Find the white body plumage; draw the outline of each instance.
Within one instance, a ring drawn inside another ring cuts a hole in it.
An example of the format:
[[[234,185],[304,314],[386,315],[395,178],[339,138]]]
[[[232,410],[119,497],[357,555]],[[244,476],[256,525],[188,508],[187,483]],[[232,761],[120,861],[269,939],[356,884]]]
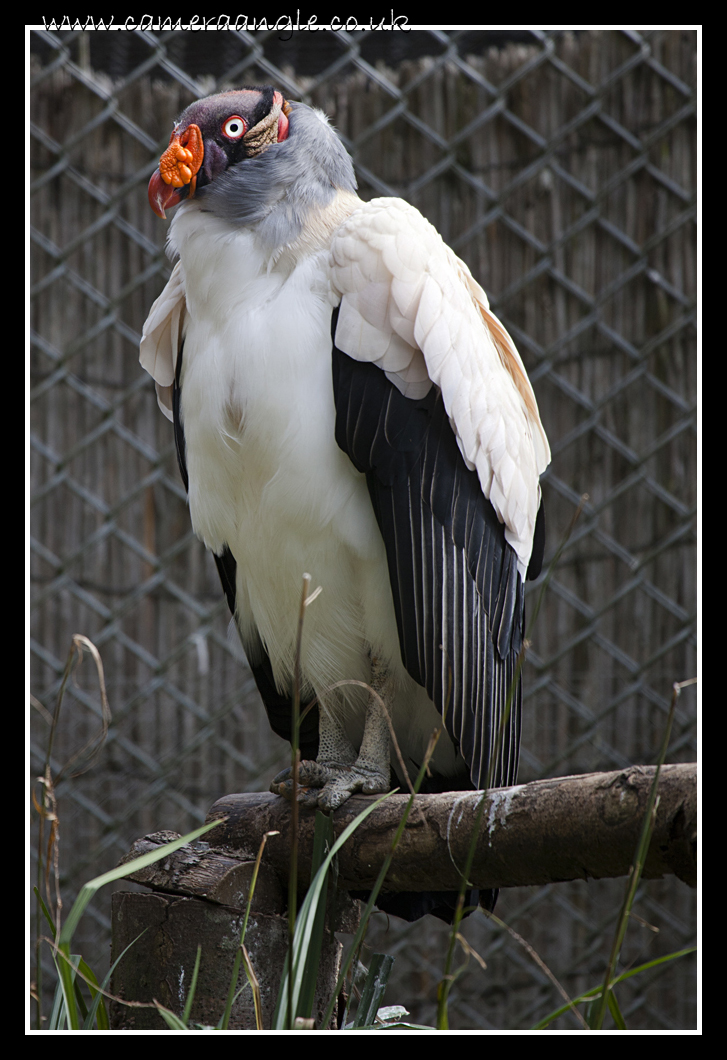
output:
[[[158,213],[180,201],[168,241],[179,262],[144,327],[140,361],[155,378],[160,405],[175,426],[194,530],[221,560],[223,581],[234,571],[234,587],[224,586],[252,665],[270,665],[277,694],[259,666],[255,672],[271,719],[291,687],[302,576],[306,571],[323,591],[306,613],[302,650],[303,692],[321,697],[320,754],[307,773],[313,786],[323,787],[318,804],[333,809],[354,790],[379,791],[388,787],[388,732],[384,712],[355,685],[329,692],[335,682],[373,680],[382,693],[408,769],[419,767],[432,731],[448,716],[432,765],[442,777],[510,783],[515,777],[519,734],[519,697],[516,657],[522,640],[523,592],[540,503],[539,478],[550,456],[531,386],[516,349],[471,274],[419,212],[400,199],[358,200],[350,160],[323,116],[268,89],[246,89],[205,99],[187,108],[162,159],[179,183],[165,188],[159,169],[150,182],[149,201]]]
[[[249,230],[230,231],[226,223],[183,205],[175,216],[169,235],[170,248],[179,258],[179,270],[150,314],[150,334],[162,310],[168,322],[175,312],[183,317],[182,419],[186,441],[190,515],[196,535],[217,555],[226,544],[236,558],[237,623],[246,644],[258,633],[265,646],[279,687],[289,687],[293,676],[297,623],[303,572],[324,590],[306,612],[302,649],[304,693],[321,695],[328,708],[343,712],[350,740],[360,746],[367,697],[358,685],[346,685],[326,697],[325,690],[341,680],[371,681],[370,653],[375,652],[390,673],[392,722],[411,761],[420,761],[441,718],[425,691],[410,678],[402,664],[384,546],[363,476],[336,443],[334,398],[331,382],[331,312],[339,297],[332,287],[330,245],[294,247],[275,261]],[[444,734],[435,751],[434,764],[442,774],[452,773],[456,750]],[[358,202],[345,202],[330,210],[333,221]]]

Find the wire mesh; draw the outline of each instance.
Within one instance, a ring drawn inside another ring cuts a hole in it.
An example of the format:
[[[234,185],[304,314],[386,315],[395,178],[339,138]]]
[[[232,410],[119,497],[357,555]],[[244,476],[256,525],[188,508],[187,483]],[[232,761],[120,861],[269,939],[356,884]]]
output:
[[[86,878],[112,866],[136,837],[163,827],[183,832],[199,823],[214,799],[231,791],[264,790],[286,758],[286,746],[270,732],[242,651],[227,631],[227,611],[211,558],[192,535],[169,424],[158,412],[151,382],[138,365],[138,343],[145,315],[169,275],[163,226],[148,208],[145,189],[175,118],[190,101],[225,87],[272,82],[288,96],[318,105],[331,116],[356,162],[361,197],[396,194],[417,205],[470,267],[518,345],[535,388],[554,458],[543,482],[548,531],[547,557],[552,556],[587,494],[533,629],[526,671],[521,780],[651,762],[659,745],[673,682],[696,673],[696,35],[692,32],[293,32],[39,32],[31,36],[31,682],[36,701],[52,711],[73,632],[89,635],[102,653],[113,720],[102,754],[86,773],[59,786],[63,894],[68,900]],[[530,941],[571,995],[599,982],[624,881],[593,881],[502,892],[497,913]],[[451,1026],[481,1029],[527,1028],[560,1003],[551,983],[522,948],[476,913],[463,932],[488,963],[486,972],[472,961],[452,994]],[[431,1022],[445,948],[443,927],[429,919],[412,926],[379,918],[369,940],[397,957],[386,1003],[404,1003],[418,1021]],[[694,894],[672,879],[643,883],[623,958],[624,965],[684,947],[694,941]],[[621,999],[630,1027],[691,1028],[696,1020],[694,961],[689,958],[631,980]],[[92,668],[82,667],[66,697],[52,765],[55,771],[99,726],[100,706]],[[108,957],[108,897],[103,891],[76,938],[85,958],[102,966]],[[683,694],[667,761],[694,760],[696,694]],[[31,731],[32,776],[43,768],[48,724],[36,709]]]

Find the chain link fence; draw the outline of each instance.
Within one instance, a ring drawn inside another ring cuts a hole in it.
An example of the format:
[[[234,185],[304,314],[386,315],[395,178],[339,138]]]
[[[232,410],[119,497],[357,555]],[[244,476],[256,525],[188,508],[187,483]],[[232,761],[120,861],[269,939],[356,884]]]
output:
[[[191,532],[169,424],[158,412],[151,382],[138,365],[138,343],[145,315],[169,275],[162,224],[147,207],[146,186],[176,117],[191,100],[226,87],[273,82],[288,97],[316,104],[330,115],[355,159],[362,198],[398,194],[419,207],[470,266],[522,352],[554,453],[543,484],[551,559],[583,504],[533,626],[525,675],[522,781],[654,761],[674,684],[696,673],[696,34],[692,32],[470,33],[67,32],[31,35],[31,603],[32,777],[42,772],[53,710],[73,633],[90,636],[102,656],[113,720],[104,747],[83,775],[65,778],[58,790],[62,892],[67,907],[83,881],[113,866],[137,836],[165,827],[184,832],[198,824],[215,798],[232,791],[263,790],[286,759],[286,745],[270,732],[249,671],[234,637],[212,559]],[[497,913],[534,947],[571,996],[598,984],[625,884],[606,880],[502,892]],[[560,1004],[560,996],[524,947],[477,913],[462,931],[488,968],[471,959],[452,995],[451,1026],[476,1029],[526,1029]],[[429,918],[412,926],[376,917],[369,942],[397,956],[386,1003],[404,1003],[417,1021],[432,1022],[447,930]],[[696,896],[675,879],[642,883],[622,959],[627,967],[693,943]],[[688,957],[627,981],[619,996],[629,1027],[686,1029],[696,1023],[695,963]],[[69,684],[53,749],[54,773],[99,730],[101,705],[92,665],[84,664]],[[91,966],[103,969],[108,957],[109,896],[101,892],[75,939]],[[696,758],[696,692],[690,687],[681,697],[667,762]],[[556,1026],[577,1026],[567,1015]]]

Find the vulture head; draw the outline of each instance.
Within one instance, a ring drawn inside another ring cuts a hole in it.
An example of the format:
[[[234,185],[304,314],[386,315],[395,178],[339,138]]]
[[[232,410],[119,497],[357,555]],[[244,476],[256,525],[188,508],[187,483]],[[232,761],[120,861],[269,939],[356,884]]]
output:
[[[323,113],[299,103],[286,101],[278,90],[269,86],[244,88],[216,94],[191,104],[175,123],[169,144],[148,184],[148,201],[156,214],[165,219],[167,210],[184,201],[193,201],[201,209],[239,226],[260,225],[260,234],[276,244],[297,238],[311,208],[328,206],[338,191],[355,192],[356,184],[351,158]]]

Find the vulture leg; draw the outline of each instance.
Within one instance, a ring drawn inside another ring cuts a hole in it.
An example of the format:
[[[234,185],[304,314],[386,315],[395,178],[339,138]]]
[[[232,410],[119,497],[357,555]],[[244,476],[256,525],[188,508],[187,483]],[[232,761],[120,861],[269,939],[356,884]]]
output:
[[[301,761],[299,768],[299,801],[326,811],[334,811],[354,793],[377,794],[390,790],[389,726],[385,704],[389,681],[388,672],[377,665],[377,660],[372,659],[371,687],[376,694],[369,696],[363,737],[358,757],[345,732],[342,723],[320,702],[319,754],[316,761]],[[291,768],[286,768],[272,780],[270,791],[292,799]]]

